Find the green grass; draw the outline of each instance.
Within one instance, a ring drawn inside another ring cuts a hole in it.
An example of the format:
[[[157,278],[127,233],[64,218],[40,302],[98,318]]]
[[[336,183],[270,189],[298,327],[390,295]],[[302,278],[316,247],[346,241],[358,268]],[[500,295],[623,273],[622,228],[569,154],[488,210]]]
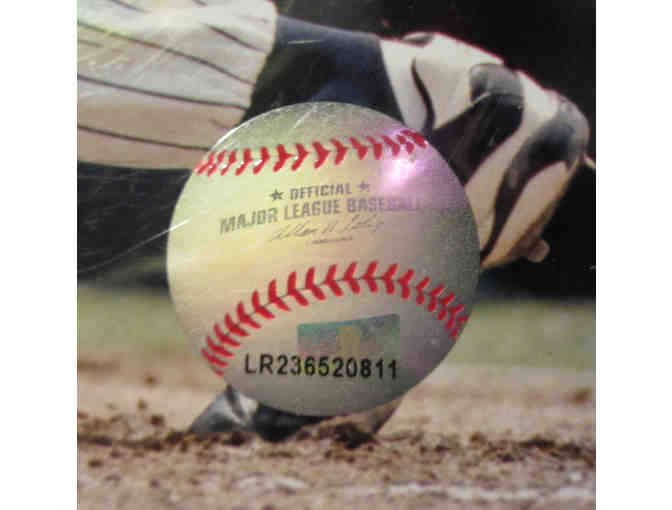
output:
[[[146,291],[135,288],[126,289],[80,285],[78,289],[78,347],[81,352],[90,352],[94,350],[105,352],[125,352],[132,351],[135,356],[150,357],[159,355],[180,356],[194,352],[177,320],[168,292]]]
[[[569,368],[584,371],[595,371],[595,302],[558,301],[508,300],[478,303],[474,308],[470,319],[460,339],[447,358],[450,363],[477,363]]]
[[[553,367],[593,372],[595,368],[595,302],[526,301],[508,300],[480,303],[475,306],[470,320],[457,344],[447,358],[447,364],[490,364],[516,366]],[[195,351],[177,322],[168,292],[148,292],[139,288],[101,287],[81,284],[78,289],[78,346],[81,353],[96,350],[103,352],[132,352],[134,356],[149,359],[155,356],[193,356]]]

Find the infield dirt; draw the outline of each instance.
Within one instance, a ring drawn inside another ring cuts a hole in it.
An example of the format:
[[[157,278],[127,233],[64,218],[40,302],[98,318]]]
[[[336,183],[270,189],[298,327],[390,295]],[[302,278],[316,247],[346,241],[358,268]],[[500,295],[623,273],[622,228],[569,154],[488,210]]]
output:
[[[81,509],[234,509],[238,510],[380,508],[578,509],[595,508],[595,420],[594,305],[486,304],[478,307],[460,344],[427,379],[407,394],[396,414],[374,438],[363,433],[348,419],[336,419],[302,431],[285,442],[269,443],[247,433],[225,433],[203,441],[184,433],[190,423],[223,387],[178,331],[168,296],[80,288],[78,346],[78,501]]]
[[[545,370],[466,367],[439,370],[406,397],[397,413],[376,437],[367,436],[343,419],[304,430],[284,443],[267,443],[246,433],[226,433],[201,442],[183,431],[214,394],[201,361],[163,360],[152,365],[111,359],[96,359],[88,355],[78,362],[78,498],[81,509],[136,508],[223,508],[242,509],[323,508],[483,508],[526,509],[595,508],[595,435],[593,374],[564,374]]]

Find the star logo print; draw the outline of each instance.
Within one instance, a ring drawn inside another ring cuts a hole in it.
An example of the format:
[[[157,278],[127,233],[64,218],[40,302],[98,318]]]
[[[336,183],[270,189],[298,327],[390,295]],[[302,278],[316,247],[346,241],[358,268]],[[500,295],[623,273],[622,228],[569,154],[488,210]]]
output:
[[[364,181],[362,181],[358,186],[360,190],[360,191],[364,192],[365,191],[369,191],[370,189],[370,184],[369,184]]]
[[[282,197],[283,193],[278,191],[277,188],[270,196],[273,200],[273,201],[282,199]]]

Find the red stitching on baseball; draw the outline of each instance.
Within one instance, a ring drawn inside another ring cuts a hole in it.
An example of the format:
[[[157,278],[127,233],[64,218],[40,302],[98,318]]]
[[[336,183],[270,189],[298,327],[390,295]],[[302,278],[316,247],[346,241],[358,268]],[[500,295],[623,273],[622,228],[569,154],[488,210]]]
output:
[[[401,146],[395,142],[390,138],[388,136],[384,135],[385,136],[382,136],[384,142],[391,148],[393,156],[397,156],[401,150]]]
[[[361,294],[361,288],[354,274],[357,268],[357,262],[352,262],[348,267],[343,277],[343,281],[345,281],[350,287],[353,293],[357,294]]]
[[[414,149],[415,145],[409,141],[402,135],[397,135],[397,139],[401,145],[405,146],[406,150],[408,153],[412,153]]]
[[[410,286],[409,284],[413,277],[415,272],[413,269],[409,269],[405,275],[397,281],[402,285],[402,297],[404,300],[408,300],[411,294]]]
[[[297,273],[293,272],[289,275],[287,287],[288,289],[287,293],[295,299],[299,305],[304,306],[309,306],[309,301],[300,293],[296,287]]]
[[[277,280],[274,279],[269,285],[268,294],[269,300],[269,304],[273,304],[277,306],[281,309],[287,311],[292,310],[278,297],[277,290]]]
[[[446,324],[446,328],[447,330],[451,330],[454,328],[457,314],[461,313],[464,309],[464,306],[465,305],[461,304],[456,306],[449,309],[450,317],[449,321]]]
[[[396,273],[398,266],[397,264],[394,264],[389,267],[387,271],[381,278],[385,282],[387,294],[393,295],[395,287],[393,282],[393,278]]]
[[[369,136],[366,136],[367,140],[372,144],[374,151],[374,156],[377,160],[381,159],[383,152],[383,144],[380,143],[376,141],[373,137]]]
[[[311,292],[318,300],[322,301],[326,299],[326,296],[322,290],[316,285],[314,281],[315,273],[315,268],[311,267],[308,271],[306,277],[305,288]]]
[[[466,314],[466,315],[459,316],[457,319],[457,324],[455,328],[453,330],[450,335],[453,340],[457,340],[459,336],[470,316],[470,314]]]
[[[226,362],[221,360],[214,355],[210,354],[205,348],[201,348],[201,353],[211,365],[216,365],[224,367],[229,366]],[[222,372],[218,371],[215,367],[215,371],[222,376]]]
[[[223,163],[227,155],[227,151],[223,151],[216,159],[216,161],[212,164],[210,169],[208,173],[208,176],[210,176],[216,172],[218,166]]]
[[[446,308],[448,304],[450,304],[455,298],[455,294],[451,292],[449,295],[443,298],[439,301],[443,308],[439,315],[439,320],[444,320],[448,312],[447,308]]]
[[[362,277],[362,278],[368,285],[371,292],[376,293],[378,292],[378,286],[375,280],[375,273],[378,266],[378,261],[372,261],[369,265],[366,272]]]
[[[298,158],[291,168],[294,171],[298,170],[309,153],[302,144],[297,143],[296,145],[298,153]]]
[[[243,302],[240,302],[238,305],[236,310],[239,322],[245,324],[254,328],[255,329],[260,329],[261,325],[257,322],[252,319],[245,311]]]
[[[240,343],[233,339],[228,335],[222,331],[220,326],[217,323],[213,329],[220,342],[229,345],[233,347],[239,347]]]
[[[237,324],[233,322],[229,314],[226,314],[225,319],[225,324],[229,331],[234,334],[243,337],[249,336],[249,334]]]
[[[255,313],[259,313],[263,317],[267,319],[272,319],[276,316],[268,310],[265,306],[261,305],[260,301],[259,292],[255,290],[252,297],[252,302]]]
[[[222,355],[226,357],[234,357],[234,354],[222,346],[217,344],[213,341],[209,335],[208,335],[206,339],[206,343],[207,343],[209,348],[216,354]]]
[[[230,153],[228,161],[226,166],[222,169],[221,174],[222,175],[226,174],[226,173],[229,169],[237,160],[237,150],[235,149]]]
[[[274,167],[274,171],[279,171],[284,165],[287,160],[291,157],[289,153],[288,154],[283,144],[279,144],[276,149],[278,153],[279,159]]]
[[[330,139],[331,143],[335,146],[337,150],[337,154],[334,162],[337,166],[343,161],[348,150],[341,142],[336,139]]]
[[[429,277],[425,277],[416,287],[416,289],[418,293],[416,301],[417,304],[420,305],[424,304],[425,300],[425,298],[424,289],[428,286],[430,282],[430,278]]]
[[[326,149],[322,144],[318,142],[314,142],[313,145],[318,155],[318,159],[314,165],[316,169],[322,166],[326,161],[329,155],[332,151]]]
[[[209,170],[211,165],[213,164],[215,157],[218,154],[215,152],[211,152],[213,153],[210,153],[209,157],[204,157],[200,164],[194,169],[197,173],[201,174],[207,170]]]
[[[428,143],[423,136],[419,133],[418,133],[408,129],[401,132],[408,137],[409,137],[414,141],[416,145],[420,146],[422,148],[426,148],[428,144]]]
[[[430,294],[431,299],[430,303],[428,307],[429,311],[431,312],[435,311],[438,305],[438,297],[445,289],[444,285],[440,285],[434,289]]]
[[[318,141],[304,144],[294,143],[295,149],[288,150],[282,143],[273,148],[264,146],[259,148],[243,148],[210,152],[194,170],[196,174],[211,176],[219,170],[220,176],[235,168],[234,175],[239,176],[251,167],[255,175],[261,172],[272,158],[277,160],[272,171],[277,172],[284,168],[289,160],[294,160],[290,167],[293,172],[303,167],[312,154],[314,158],[313,169],[321,168],[333,154],[335,165],[340,165],[352,149],[361,161],[371,153],[376,160],[382,159],[386,147],[392,157],[397,157],[404,151],[409,154],[413,153],[417,148],[426,149],[429,145],[422,135],[409,129],[405,129],[396,134],[373,136],[358,138],[353,136],[341,139],[333,138],[327,142],[335,148],[333,150],[326,147],[327,143]],[[238,158],[241,153],[242,159]]]
[[[336,265],[332,265],[329,269],[324,283],[328,285],[330,289],[335,295],[339,297],[343,295],[342,289],[338,285],[335,278],[337,267]]]
[[[251,149],[245,149],[244,152],[243,160],[243,164],[236,170],[235,174],[238,175],[242,174],[245,170],[248,165],[254,161],[251,154]]]
[[[310,306],[310,302],[304,294],[308,292],[318,300],[323,301],[327,299],[327,288],[336,298],[345,295],[339,283],[346,284],[356,296],[362,293],[362,280],[373,294],[379,292],[379,281],[384,283],[387,294],[394,295],[397,284],[401,288],[400,298],[409,301],[414,289],[417,294],[415,302],[418,306],[426,307],[428,312],[435,314],[435,318],[441,322],[445,321],[445,327],[452,339],[456,341],[470,315],[463,313],[466,305],[456,302],[456,295],[451,292],[442,297],[446,287],[440,283],[428,292],[431,282],[430,276],[425,276],[417,285],[413,286],[413,280],[416,275],[415,269],[411,268],[398,278],[399,264],[391,264],[382,274],[378,274],[379,262],[375,260],[370,262],[362,275],[357,276],[358,262],[351,262],[338,279],[338,264],[330,265],[322,283],[316,283],[316,270],[313,266],[307,270],[303,289],[296,286],[300,275],[295,271],[291,272],[287,280],[287,289],[284,295],[278,295],[277,279],[272,279],[267,288],[267,304],[262,304],[259,291],[255,290],[252,295],[251,302],[253,311],[247,312],[242,301],[237,305],[235,314],[239,322],[234,322],[230,314],[226,314],[222,326],[219,322],[213,326],[214,336],[219,342],[213,341],[213,335],[206,335],[205,346],[200,351],[216,373],[225,375],[221,369],[229,365],[220,356],[228,358],[235,356],[230,349],[242,345],[231,336],[246,337],[251,336],[241,325],[260,330],[264,326],[253,316],[257,315],[267,320],[272,320],[277,316],[268,309],[272,304],[282,311],[292,311],[283,299],[290,296],[301,306]]]
[[[369,149],[367,146],[361,144],[356,138],[352,137],[349,140],[353,146],[357,151],[358,158],[361,160],[365,157]]]
[[[255,175],[259,173],[270,159],[270,155],[268,149],[269,148],[263,147],[262,146],[261,153],[262,158],[260,162],[254,167],[253,172]]]

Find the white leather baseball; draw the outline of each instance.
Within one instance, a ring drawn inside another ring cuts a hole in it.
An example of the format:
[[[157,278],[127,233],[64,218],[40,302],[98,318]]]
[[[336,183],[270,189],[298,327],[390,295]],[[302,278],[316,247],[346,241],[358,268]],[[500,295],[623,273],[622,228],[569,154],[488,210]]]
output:
[[[168,242],[168,276],[178,319],[212,369],[243,393],[273,407],[298,414],[324,416],[362,411],[397,398],[428,375],[453,347],[469,316],[479,271],[478,239],[473,215],[461,185],[440,154],[419,135],[393,119],[369,109],[337,103],[307,103],[277,109],[245,122],[218,141],[188,180],[176,206]]]

